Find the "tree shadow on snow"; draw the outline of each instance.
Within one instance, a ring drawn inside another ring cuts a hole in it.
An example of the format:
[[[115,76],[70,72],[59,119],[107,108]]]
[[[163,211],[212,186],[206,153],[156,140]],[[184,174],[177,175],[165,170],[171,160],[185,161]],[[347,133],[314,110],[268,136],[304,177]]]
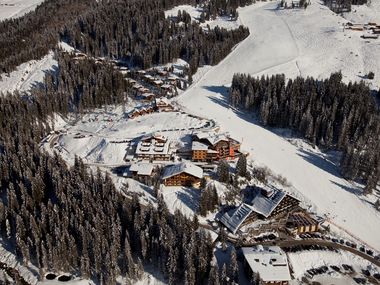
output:
[[[358,196],[362,194],[362,192],[360,190],[356,189],[356,188],[341,184],[337,182],[330,180],[331,183],[336,185],[340,187],[342,189],[346,191],[356,195]]]
[[[341,178],[341,177],[338,166],[336,164],[322,156],[318,155],[314,153],[303,149],[299,149],[297,154],[305,160],[310,163],[325,171],[326,172],[339,178]]]
[[[188,188],[182,187],[181,189],[182,191],[181,192],[177,192],[177,198],[183,203],[189,207],[193,212],[197,212],[200,198],[200,190],[192,188]]]

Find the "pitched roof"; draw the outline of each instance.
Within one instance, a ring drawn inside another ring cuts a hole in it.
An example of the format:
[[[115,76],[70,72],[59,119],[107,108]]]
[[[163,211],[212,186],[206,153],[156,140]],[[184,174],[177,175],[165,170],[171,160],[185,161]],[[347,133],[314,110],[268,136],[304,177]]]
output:
[[[228,212],[223,215],[220,220],[231,232],[235,234],[241,225],[245,220],[252,212],[252,208],[248,205],[244,203],[241,204],[241,205],[230,214]]]
[[[193,141],[192,144],[192,150],[208,150],[208,146],[207,145],[197,141]]]
[[[251,202],[251,207],[255,212],[260,214],[266,217],[270,216],[270,215],[273,211],[280,203],[287,194],[284,192],[277,189],[276,189],[271,192],[269,196],[265,196],[260,192],[255,196]]]
[[[253,272],[258,272],[262,280],[266,282],[273,281],[287,281],[291,280],[288,262],[285,252],[276,246],[264,246],[266,247],[260,246],[249,248],[242,248],[242,252],[246,260]]]
[[[181,173],[183,173],[183,172],[198,178],[202,178],[203,176],[203,168],[199,167],[192,163],[187,162],[183,162],[183,163],[172,165],[165,168],[164,173],[162,177],[162,179],[166,179]]]
[[[129,170],[132,172],[137,172],[138,175],[151,175],[154,168],[155,167],[151,164],[147,163],[136,163],[131,165]]]

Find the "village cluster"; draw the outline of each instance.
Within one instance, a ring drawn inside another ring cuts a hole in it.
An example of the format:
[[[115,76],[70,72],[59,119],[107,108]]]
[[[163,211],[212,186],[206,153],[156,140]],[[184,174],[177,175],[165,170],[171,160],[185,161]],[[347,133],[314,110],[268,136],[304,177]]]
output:
[[[255,246],[258,244],[250,232],[257,224],[271,222],[267,230],[272,232],[276,231],[274,238],[282,237],[293,238],[307,234],[311,234],[320,231],[323,220],[313,216],[300,207],[300,201],[292,195],[275,187],[250,187],[250,197],[240,204],[232,208],[221,209],[220,218],[216,218],[217,228],[222,227],[229,231],[229,240],[233,242],[242,238],[244,247],[242,248],[245,270],[250,277],[259,272],[261,280],[266,284],[287,284],[291,279],[291,273],[286,254],[280,247],[266,244]],[[141,137],[133,148],[133,155],[126,155],[131,159],[131,164],[125,175],[145,183],[153,177],[159,177],[162,184],[166,187],[178,186],[199,188],[203,177],[210,179],[210,165],[215,165],[223,159],[234,162],[240,155],[245,155],[240,149],[241,143],[227,134],[210,131],[208,132],[194,132],[191,136],[191,142],[188,147],[179,151],[173,148],[169,139],[160,134],[151,134]]]
[[[239,242],[242,246],[241,250],[244,268],[248,277],[254,280],[255,276],[259,276],[263,284],[289,284],[293,277],[291,264],[286,253],[287,249],[276,245],[274,241],[309,239],[327,239],[338,244],[356,249],[358,245],[350,242],[328,237],[328,229],[323,218],[313,215],[301,207],[301,201],[288,192],[273,186],[267,185],[263,186],[246,186],[249,193],[240,204],[221,206],[214,221],[210,221],[211,228],[217,232],[223,229],[227,232],[227,240],[234,244]],[[125,158],[130,164],[129,168],[124,175],[144,183],[149,182],[154,176],[163,186],[160,191],[166,191],[168,187],[190,187],[200,189],[202,178],[208,180],[213,179],[213,171],[221,160],[235,162],[240,156],[247,155],[239,149],[242,143],[225,133],[221,133],[215,131],[194,131],[191,135],[191,140],[188,145],[180,149],[176,149],[173,142],[162,134],[154,133],[141,137],[132,144]],[[309,279],[318,274],[323,269],[311,269]],[[327,270],[332,271],[339,267],[335,266]],[[368,254],[372,257],[374,253],[369,250]],[[326,250],[337,250],[328,246]],[[320,248],[325,251],[325,246]],[[294,250],[290,246],[289,251]]]
[[[124,159],[131,163],[128,173],[134,178],[140,181],[145,181],[153,176],[156,166],[166,164],[162,177],[163,184],[166,186],[186,186],[199,187],[201,180],[204,176],[204,171],[206,172],[215,168],[217,162],[223,159],[232,160],[241,155],[240,148],[240,142],[232,138],[227,134],[218,133],[214,131],[206,132],[194,132],[191,136],[191,144],[180,149],[176,149],[173,142],[163,135],[156,133],[144,136],[130,145]],[[174,161],[181,161],[178,163],[169,164]]]

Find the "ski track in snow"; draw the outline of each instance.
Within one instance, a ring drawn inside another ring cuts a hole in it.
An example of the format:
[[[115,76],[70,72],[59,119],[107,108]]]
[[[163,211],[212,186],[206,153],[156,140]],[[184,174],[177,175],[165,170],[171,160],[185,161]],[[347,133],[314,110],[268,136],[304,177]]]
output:
[[[291,29],[281,13],[276,12],[277,1],[269,3],[259,3],[240,9],[239,14],[243,24],[250,29],[250,36],[238,45],[222,62],[208,70],[199,81],[195,83],[177,99],[179,104],[186,110],[194,114],[206,116],[219,122],[222,130],[241,140],[243,150],[250,151],[250,157],[258,163],[266,165],[276,173],[284,176],[290,181],[297,191],[301,192],[307,199],[313,202],[319,214],[327,214],[331,221],[357,239],[361,240],[380,251],[380,218],[373,206],[362,200],[357,195],[360,191],[340,176],[338,167],[325,159],[322,154],[304,151],[273,132],[259,125],[248,115],[236,112],[228,106],[227,92],[234,73],[247,73],[254,75],[269,69],[282,66],[287,69],[289,62],[298,74],[302,72],[298,67],[299,50]]]

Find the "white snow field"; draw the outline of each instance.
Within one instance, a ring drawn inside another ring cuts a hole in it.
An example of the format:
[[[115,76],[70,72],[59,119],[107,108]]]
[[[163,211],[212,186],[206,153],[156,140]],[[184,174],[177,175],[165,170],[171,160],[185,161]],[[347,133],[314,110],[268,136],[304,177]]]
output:
[[[25,14],[35,9],[43,0],[0,0],[0,21],[9,18],[15,18],[20,17]]]
[[[375,73],[380,75],[379,64],[376,68],[375,63],[380,56],[379,40],[367,45],[355,34],[350,38],[344,35],[339,22],[346,21],[317,2],[313,2],[307,10],[281,11],[276,10],[277,2],[255,4],[238,10],[242,23],[250,29],[251,35],[241,43],[218,65],[209,69],[199,80],[178,98],[178,102],[188,112],[205,116],[218,122],[223,130],[229,131],[232,136],[242,140],[242,148],[250,152],[250,157],[258,164],[266,165],[276,173],[285,176],[295,188],[304,195],[306,200],[312,201],[315,210],[320,214],[325,215],[335,224],[355,238],[375,248],[380,251],[380,213],[369,203],[360,198],[360,190],[341,177],[336,163],[318,150],[312,151],[298,147],[270,130],[263,127],[249,116],[235,111],[228,107],[227,95],[233,74],[237,72],[254,74],[283,72],[292,76],[300,74],[327,77],[331,72],[342,69],[345,79],[355,80],[360,79],[355,71],[360,70],[364,71],[373,62],[374,66],[371,66]],[[358,57],[350,55],[349,50],[354,50]],[[370,49],[374,50],[370,53],[366,53]]]

